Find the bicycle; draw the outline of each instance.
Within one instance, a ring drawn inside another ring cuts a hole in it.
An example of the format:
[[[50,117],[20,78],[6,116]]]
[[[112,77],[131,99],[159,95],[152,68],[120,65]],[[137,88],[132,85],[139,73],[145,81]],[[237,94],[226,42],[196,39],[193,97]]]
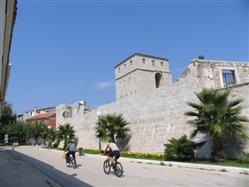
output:
[[[76,161],[70,153],[68,160],[69,158],[68,162],[69,160],[69,167],[73,167],[75,169],[77,165]]]
[[[117,177],[121,177],[123,174],[123,167],[121,163],[117,161],[116,162],[112,160],[111,161],[107,159],[106,159],[103,164],[103,168],[105,173],[108,174],[111,172],[111,168],[113,168],[114,172]]]

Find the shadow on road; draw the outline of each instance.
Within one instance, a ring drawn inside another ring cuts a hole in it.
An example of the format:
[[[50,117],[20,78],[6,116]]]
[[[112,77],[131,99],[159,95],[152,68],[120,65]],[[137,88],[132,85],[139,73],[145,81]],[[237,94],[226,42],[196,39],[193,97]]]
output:
[[[41,172],[58,183],[64,187],[89,187],[92,186],[74,177],[76,175],[71,175],[71,176],[58,170],[52,166],[39,160],[35,159],[31,157],[16,151],[12,150],[7,150],[10,154],[12,156],[16,158],[16,159],[20,159],[31,165],[33,167]],[[81,164],[77,165],[78,166]]]
[[[77,164],[76,167],[76,169],[82,166],[82,164]]]

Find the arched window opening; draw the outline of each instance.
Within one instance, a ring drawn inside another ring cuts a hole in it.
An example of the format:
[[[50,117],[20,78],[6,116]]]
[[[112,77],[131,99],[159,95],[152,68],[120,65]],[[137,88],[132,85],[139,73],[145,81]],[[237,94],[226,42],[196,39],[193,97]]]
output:
[[[161,87],[162,83],[162,75],[160,73],[156,73],[155,76],[155,80],[156,88],[157,88]]]

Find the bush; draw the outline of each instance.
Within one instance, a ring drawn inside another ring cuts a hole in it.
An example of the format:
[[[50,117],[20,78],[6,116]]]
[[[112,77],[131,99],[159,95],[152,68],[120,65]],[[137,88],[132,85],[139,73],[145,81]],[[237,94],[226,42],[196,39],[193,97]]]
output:
[[[128,157],[136,158],[151,159],[157,159],[161,160],[164,159],[165,156],[164,153],[145,153],[137,152],[133,152],[123,151],[125,152],[121,152],[121,156]]]
[[[99,150],[97,149],[86,148],[82,150],[84,150],[84,153],[93,154],[100,154]]]
[[[237,158],[238,162],[241,163],[249,163],[249,153],[244,153],[240,154]]]
[[[170,139],[169,142],[170,143],[164,144],[165,148],[165,159],[167,160],[186,161],[194,159],[194,151],[196,148],[196,144],[192,141],[188,139],[186,135],[184,135],[178,139],[174,138]]]
[[[121,156],[126,157],[136,158],[147,159],[152,159],[163,160],[165,157],[164,153],[147,153],[135,152],[121,151]],[[100,154],[98,149],[85,148],[84,151],[84,153],[95,154]]]

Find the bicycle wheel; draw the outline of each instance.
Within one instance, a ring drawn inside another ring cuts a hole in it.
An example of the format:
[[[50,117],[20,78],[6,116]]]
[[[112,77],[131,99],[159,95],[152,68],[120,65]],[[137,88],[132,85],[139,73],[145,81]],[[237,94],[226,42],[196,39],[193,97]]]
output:
[[[75,169],[77,165],[76,160],[73,158],[71,159],[72,163],[72,167]]]
[[[123,168],[121,163],[119,162],[117,162],[114,168],[114,173],[115,171],[116,176],[121,177],[123,174]]]
[[[109,160],[105,160],[103,164],[103,168],[105,173],[107,174],[111,173],[110,172],[111,167],[110,169],[111,166]]]
[[[71,160],[73,160],[71,156],[69,156],[69,167],[72,167],[73,165],[73,161]]]

